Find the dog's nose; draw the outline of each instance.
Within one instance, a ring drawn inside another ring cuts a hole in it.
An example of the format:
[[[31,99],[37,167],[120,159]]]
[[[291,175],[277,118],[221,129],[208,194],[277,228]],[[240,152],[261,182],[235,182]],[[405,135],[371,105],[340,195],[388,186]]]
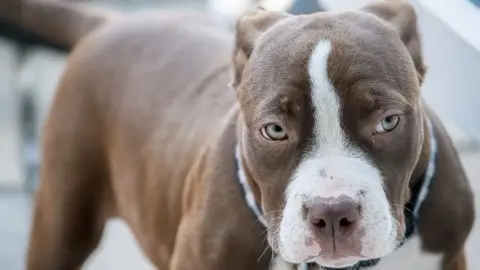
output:
[[[316,236],[322,239],[330,239],[334,238],[336,239],[348,236],[357,229],[358,224],[360,217],[360,205],[348,197],[344,196],[336,198],[316,198],[305,205],[306,214],[306,218]]]

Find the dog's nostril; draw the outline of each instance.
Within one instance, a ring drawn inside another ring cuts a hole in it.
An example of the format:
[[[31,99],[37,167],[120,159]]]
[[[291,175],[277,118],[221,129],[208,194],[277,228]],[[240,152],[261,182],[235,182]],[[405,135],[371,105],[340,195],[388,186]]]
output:
[[[319,228],[325,228],[327,224],[325,221],[326,220],[321,219],[320,220],[317,225]]]
[[[347,227],[352,223],[346,218],[342,218],[340,221],[340,227]]]

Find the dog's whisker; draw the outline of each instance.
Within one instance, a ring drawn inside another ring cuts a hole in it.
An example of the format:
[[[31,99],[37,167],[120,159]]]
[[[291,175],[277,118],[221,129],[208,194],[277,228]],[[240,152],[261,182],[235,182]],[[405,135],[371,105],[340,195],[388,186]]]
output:
[[[406,240],[405,230],[405,226],[402,226],[402,224],[399,224],[401,223],[396,220],[394,218],[393,220],[401,230],[402,233],[403,234],[398,237],[401,240],[400,243],[404,241],[405,240]]]
[[[409,212],[413,214],[412,210],[408,209],[405,205],[398,204],[396,203],[392,203],[393,206],[397,206],[398,207],[403,209],[401,210],[407,210],[407,212]]]
[[[260,261],[267,252],[269,250],[269,246],[267,245],[262,253],[259,258],[258,257],[257,263],[260,262]]]
[[[269,270],[272,270],[274,266],[275,262],[275,255],[273,251],[271,254],[271,258],[269,264]]]

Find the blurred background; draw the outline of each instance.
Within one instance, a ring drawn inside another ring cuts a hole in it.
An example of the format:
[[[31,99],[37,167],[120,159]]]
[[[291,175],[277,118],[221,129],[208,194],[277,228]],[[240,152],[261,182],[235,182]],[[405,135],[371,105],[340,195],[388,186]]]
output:
[[[40,130],[58,81],[62,73],[67,55],[63,48],[54,47],[11,23],[0,13],[0,269],[9,270],[25,269],[24,260],[32,210],[32,199],[38,182],[37,173],[40,165],[38,145],[38,138]],[[429,67],[422,91],[424,97],[442,118],[455,143],[476,193],[480,191],[480,74],[480,0],[411,0],[417,10],[422,37],[425,60]],[[100,246],[89,261],[85,269],[135,269],[139,270],[154,269],[140,252],[126,225],[118,220],[112,220],[108,224]],[[252,0],[102,0],[93,3],[128,12],[157,9],[192,9],[206,11],[231,26],[237,15],[256,1]],[[265,2],[268,8],[285,10],[297,14],[330,10],[334,11],[357,8],[373,0],[274,0]],[[480,228],[478,222],[468,245],[470,269],[480,269],[480,258],[472,254],[480,252]],[[477,209],[480,209],[480,202],[477,195]]]

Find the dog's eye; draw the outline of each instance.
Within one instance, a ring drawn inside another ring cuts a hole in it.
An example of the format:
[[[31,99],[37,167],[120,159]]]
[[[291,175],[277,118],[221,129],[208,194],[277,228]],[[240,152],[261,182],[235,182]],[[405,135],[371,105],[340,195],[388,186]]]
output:
[[[286,132],[284,128],[276,124],[269,124],[264,127],[263,127],[261,131],[263,136],[267,139],[270,140],[283,140],[287,138],[287,136]]]
[[[381,120],[376,126],[375,129],[375,133],[384,133],[392,131],[396,128],[398,124],[400,119],[399,115],[390,115]]]

